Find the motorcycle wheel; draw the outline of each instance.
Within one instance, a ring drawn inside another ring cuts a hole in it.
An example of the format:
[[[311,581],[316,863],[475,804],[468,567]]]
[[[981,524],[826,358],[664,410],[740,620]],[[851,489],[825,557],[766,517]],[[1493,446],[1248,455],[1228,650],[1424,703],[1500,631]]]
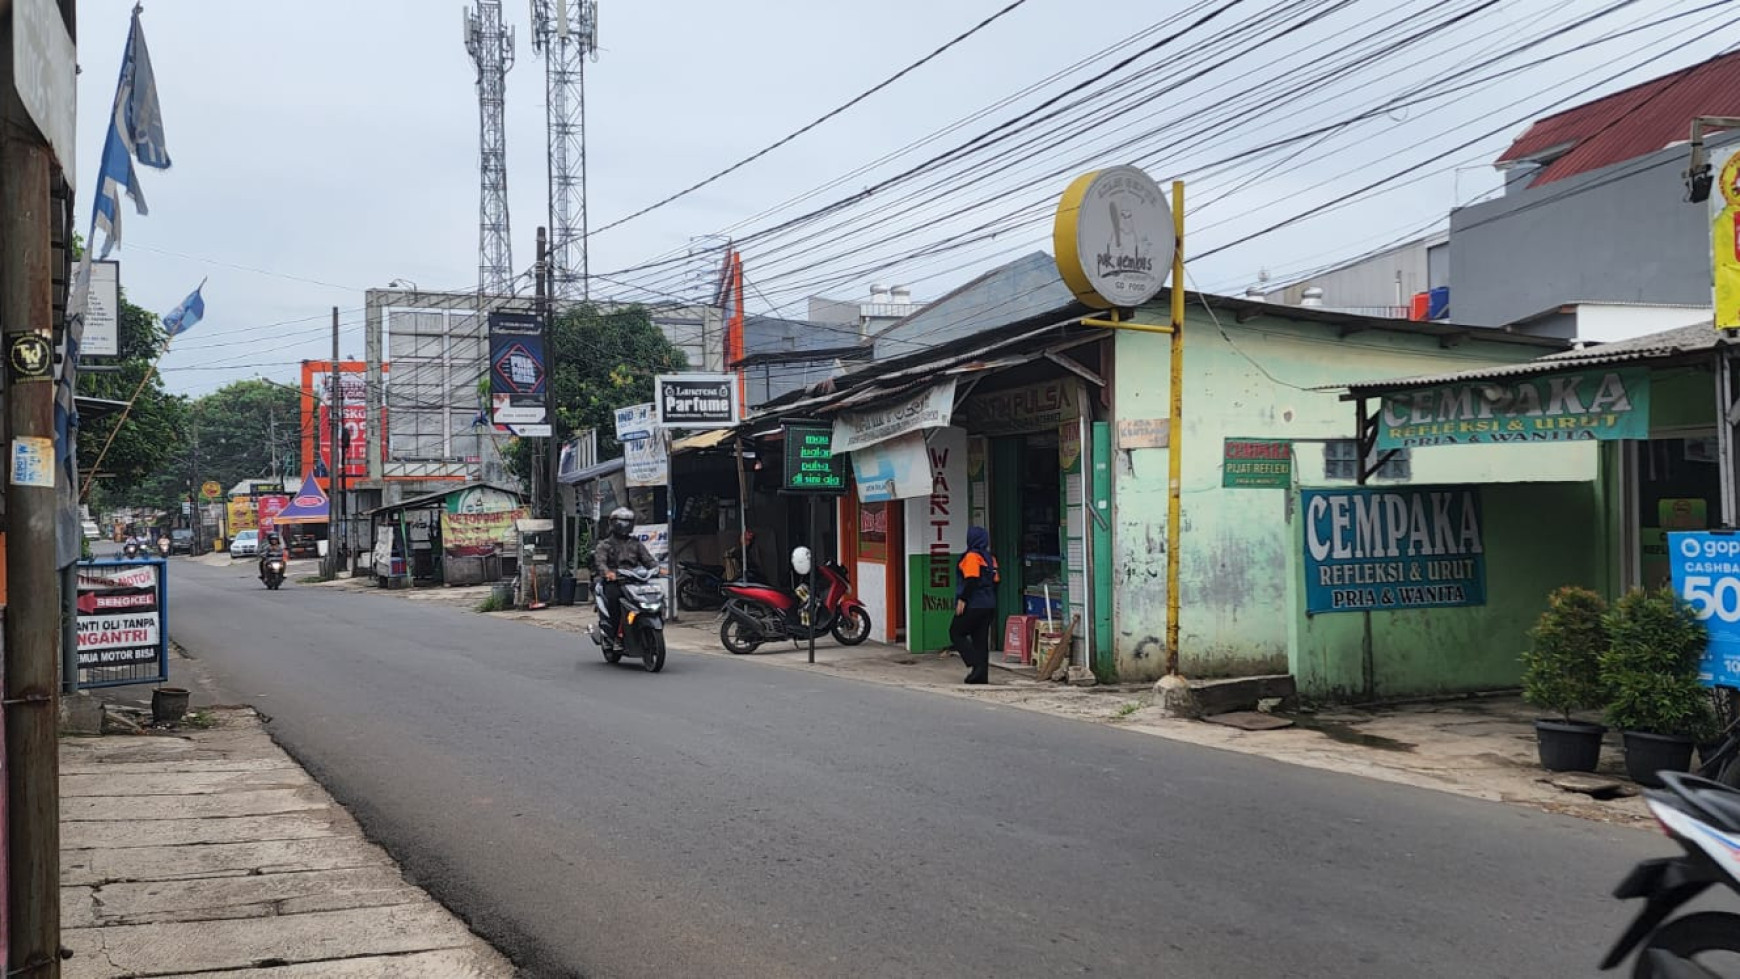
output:
[[[622,649],[614,647],[608,643],[600,630],[593,633],[592,637],[599,647],[605,661],[612,665],[619,663],[622,658]]]
[[[761,643],[745,624],[733,618],[727,617],[720,626],[720,641],[726,650],[736,655],[746,655],[754,652]]]
[[[863,643],[868,639],[871,629],[871,622],[867,612],[863,609],[853,608],[848,614],[837,619],[831,629],[831,633],[838,642],[846,646],[853,646]]]
[[[1688,960],[1704,952],[1726,952],[1740,955],[1740,915],[1724,912],[1699,912],[1675,919],[1658,928],[1639,952],[1632,973],[1634,979],[1657,979],[1658,974],[1649,961],[1648,949],[1661,949]],[[1723,957],[1729,968],[1740,959]]]
[[[677,601],[680,609],[684,611],[699,611],[705,609],[708,604],[704,588],[693,578],[686,575],[678,584],[677,595]]]
[[[663,632],[654,631],[643,635],[639,642],[644,667],[647,673],[658,673],[664,668],[666,657],[666,647]]]

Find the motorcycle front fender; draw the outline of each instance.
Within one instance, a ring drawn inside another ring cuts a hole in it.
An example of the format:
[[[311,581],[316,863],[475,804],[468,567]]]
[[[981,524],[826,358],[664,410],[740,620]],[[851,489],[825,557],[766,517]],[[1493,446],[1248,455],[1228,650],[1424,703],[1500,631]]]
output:
[[[1647,899],[1644,907],[1601,962],[1600,970],[1613,969],[1678,909],[1706,890],[1715,880],[1710,871],[1683,857],[1654,859],[1639,863],[1615,889],[1614,896],[1623,899],[1642,897]]]

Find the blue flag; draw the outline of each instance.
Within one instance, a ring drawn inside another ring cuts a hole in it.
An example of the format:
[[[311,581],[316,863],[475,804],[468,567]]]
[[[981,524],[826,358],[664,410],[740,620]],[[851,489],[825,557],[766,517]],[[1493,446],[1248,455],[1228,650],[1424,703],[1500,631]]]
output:
[[[120,199],[123,192],[133,199],[137,214],[149,213],[133,165],[135,158],[141,164],[162,170],[170,166],[151,64],[137,8],[133,17],[99,169],[99,178],[94,200],[91,247],[95,247],[95,232],[99,227],[106,235],[98,256],[106,258],[121,239]]]
[[[191,293],[171,312],[164,317],[163,323],[167,337],[173,338],[190,329],[203,319],[205,306],[201,291],[206,281],[202,280],[201,284]]]

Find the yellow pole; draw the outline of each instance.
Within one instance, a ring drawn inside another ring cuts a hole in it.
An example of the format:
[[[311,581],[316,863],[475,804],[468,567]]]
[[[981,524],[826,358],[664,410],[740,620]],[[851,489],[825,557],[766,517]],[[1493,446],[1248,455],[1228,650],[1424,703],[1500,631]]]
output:
[[[1182,462],[1181,443],[1183,400],[1183,329],[1185,313],[1184,236],[1184,182],[1175,180],[1172,185],[1172,211],[1174,219],[1175,249],[1171,278],[1170,409],[1168,424],[1169,469],[1167,547],[1167,675],[1177,675],[1179,662],[1180,600],[1181,475]]]

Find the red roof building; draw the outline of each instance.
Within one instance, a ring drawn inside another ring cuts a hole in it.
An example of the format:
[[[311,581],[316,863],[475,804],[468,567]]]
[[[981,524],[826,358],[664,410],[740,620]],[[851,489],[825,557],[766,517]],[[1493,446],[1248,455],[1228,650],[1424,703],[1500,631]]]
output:
[[[1526,184],[1532,188],[1641,156],[1688,139],[1691,120],[1698,115],[1740,115],[1740,52],[1735,52],[1656,78],[1597,100],[1536,121],[1495,163],[1502,169],[1529,163],[1541,167]]]

